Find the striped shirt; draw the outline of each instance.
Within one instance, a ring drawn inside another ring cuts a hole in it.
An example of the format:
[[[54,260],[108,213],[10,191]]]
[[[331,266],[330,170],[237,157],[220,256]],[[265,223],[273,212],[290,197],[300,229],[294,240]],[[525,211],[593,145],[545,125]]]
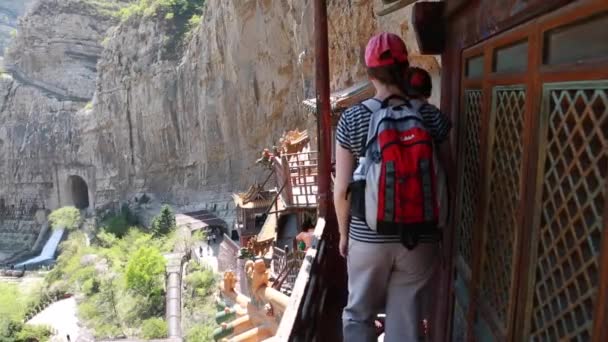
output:
[[[372,113],[368,111],[365,107],[360,104],[347,109],[342,115],[337,126],[336,139],[338,144],[352,153],[357,162],[362,145],[367,138],[368,128]],[[423,104],[419,111],[424,122],[437,145],[445,141],[452,126],[449,118],[433,105],[429,104]],[[401,241],[399,235],[383,235],[371,230],[364,221],[352,216],[349,227],[349,238],[362,242],[375,243],[393,243]]]

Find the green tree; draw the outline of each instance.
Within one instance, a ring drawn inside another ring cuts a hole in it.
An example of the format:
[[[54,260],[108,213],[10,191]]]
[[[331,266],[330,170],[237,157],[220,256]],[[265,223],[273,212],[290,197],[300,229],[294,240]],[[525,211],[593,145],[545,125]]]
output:
[[[127,289],[131,290],[144,297],[148,298],[162,291],[163,286],[162,277],[165,271],[165,267],[166,261],[157,248],[149,246],[143,246],[137,250],[129,261],[126,268],[126,281]]]
[[[168,334],[168,330],[167,323],[161,318],[150,318],[142,322],[142,337],[146,339],[159,339],[166,338]]]
[[[152,229],[153,233],[157,236],[162,236],[166,235],[175,230],[176,226],[176,222],[174,213],[168,205],[164,205],[161,209],[160,214],[155,217],[152,222]]]
[[[72,206],[67,206],[54,210],[49,216],[49,220],[53,228],[54,229],[58,229],[63,228],[67,230],[76,230],[80,225],[81,220],[80,211],[76,208]]]

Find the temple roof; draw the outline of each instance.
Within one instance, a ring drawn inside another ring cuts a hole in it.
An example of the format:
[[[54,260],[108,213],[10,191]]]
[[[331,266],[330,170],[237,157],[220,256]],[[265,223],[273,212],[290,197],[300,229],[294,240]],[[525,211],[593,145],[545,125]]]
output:
[[[355,84],[352,86],[335,92],[330,95],[331,109],[332,113],[339,114],[351,106],[367,99],[374,95],[374,89],[371,83],[367,80]],[[313,98],[302,101],[306,108],[312,112],[316,111],[316,98]]]
[[[223,219],[219,218],[213,213],[206,210],[202,210],[183,214],[175,214],[177,226],[186,225],[192,230],[203,229],[207,227],[218,226],[227,226],[226,222]]]
[[[238,207],[248,209],[253,209],[263,207],[267,207],[272,204],[276,191],[264,190],[262,185],[253,184],[246,192],[242,193],[233,194],[234,203]]]
[[[302,152],[310,142],[310,138],[306,130],[302,131],[296,129],[284,133],[280,140],[281,153],[290,154]]]

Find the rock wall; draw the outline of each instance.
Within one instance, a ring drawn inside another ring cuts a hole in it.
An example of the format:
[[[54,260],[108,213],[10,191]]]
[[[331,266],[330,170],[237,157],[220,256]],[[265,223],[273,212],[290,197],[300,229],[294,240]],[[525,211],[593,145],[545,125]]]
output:
[[[82,144],[82,131],[77,114],[93,96],[97,74],[96,65],[102,50],[101,42],[108,28],[117,23],[114,19],[91,2],[75,0],[45,0],[36,2],[20,22],[17,37],[5,55],[5,72],[0,79],[0,203],[9,208],[24,202],[35,208],[53,208],[59,205],[61,197],[66,197],[67,177],[63,174],[70,172],[94,180],[93,166],[82,165],[79,148]]]
[[[87,182],[91,204],[99,208],[146,193],[157,202],[169,202],[181,206],[194,203],[229,203],[229,192],[243,188],[262,176],[253,163],[263,147],[272,146],[286,129],[314,127],[314,119],[300,105],[303,99],[314,96],[314,28],[312,0],[254,0],[232,1],[208,0],[200,24],[191,33],[180,35],[174,22],[161,15],[142,18],[134,17],[119,24],[84,0],[40,0],[21,24],[16,42],[8,55],[11,77],[5,76],[0,82],[0,160],[7,160],[0,167],[0,194],[9,194],[7,202],[32,193],[48,208],[70,203],[69,176],[79,176]],[[416,55],[409,23],[409,8],[386,17],[376,18],[374,12],[382,5],[380,0],[329,0],[330,51],[332,88],[336,90],[366,78],[361,56],[368,37],[381,29],[403,34]],[[434,74],[438,75],[438,62],[432,57],[413,57],[420,65],[435,66]]]
[[[4,52],[7,47],[16,34],[17,30],[18,18],[25,13],[26,10],[33,0],[0,0],[0,56],[4,56]]]

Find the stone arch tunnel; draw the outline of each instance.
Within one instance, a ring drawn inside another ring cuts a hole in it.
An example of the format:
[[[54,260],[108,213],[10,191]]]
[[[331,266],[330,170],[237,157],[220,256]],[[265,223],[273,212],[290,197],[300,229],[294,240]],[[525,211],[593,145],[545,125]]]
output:
[[[84,209],[88,208],[90,204],[89,197],[89,191],[88,186],[86,182],[82,177],[76,175],[72,175],[68,177],[68,185],[73,205],[79,209]]]

